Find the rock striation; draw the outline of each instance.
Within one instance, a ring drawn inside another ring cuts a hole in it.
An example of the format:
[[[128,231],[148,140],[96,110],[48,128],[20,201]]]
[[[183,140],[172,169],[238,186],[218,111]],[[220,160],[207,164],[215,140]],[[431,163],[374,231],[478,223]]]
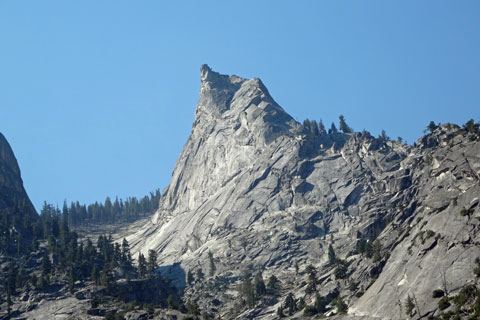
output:
[[[304,298],[307,304],[313,303],[314,295],[308,292],[306,266],[311,265],[317,269],[317,291],[324,296],[341,297],[349,306],[348,313],[340,317],[366,319],[405,319],[404,300],[415,295],[417,307],[413,312],[417,318],[439,315],[438,300],[432,298],[432,290],[443,289],[452,294],[474,281],[475,258],[480,256],[479,238],[480,144],[478,137],[454,125],[442,125],[418,141],[414,146],[372,137],[368,132],[354,133],[333,133],[312,137],[274,101],[260,80],[221,75],[204,64],[201,68],[201,89],[191,133],[176,163],[170,185],[164,190],[158,210],[151,221],[127,238],[136,251],[156,250],[166,274],[169,266],[181,266],[182,270],[210,269],[210,254],[216,267],[210,278],[187,288],[187,296],[196,297],[204,310],[216,310],[225,317],[274,319],[283,300],[247,309],[237,308],[239,276],[245,271],[262,272],[265,278],[275,275],[282,283],[282,294],[292,293],[296,299]],[[338,273],[328,254],[329,245],[346,267],[342,274]],[[376,256],[370,257],[359,250],[359,244],[376,245]],[[177,279],[177,284],[185,285],[184,279]],[[223,307],[219,309],[215,301],[220,301]]]

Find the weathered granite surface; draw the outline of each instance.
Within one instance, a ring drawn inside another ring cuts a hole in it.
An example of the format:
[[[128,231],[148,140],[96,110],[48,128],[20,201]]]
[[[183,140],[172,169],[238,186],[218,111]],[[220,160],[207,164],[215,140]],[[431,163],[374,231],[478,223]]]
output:
[[[216,297],[227,307],[235,303],[239,275],[245,269],[262,270],[265,279],[274,274],[282,281],[284,293],[293,292],[297,298],[305,296],[305,268],[309,263],[317,267],[320,293],[325,295],[337,289],[349,306],[349,317],[380,319],[402,319],[406,317],[400,306],[408,296],[416,295],[422,317],[437,312],[437,300],[432,299],[432,291],[441,287],[444,273],[449,291],[454,291],[475,280],[472,272],[475,258],[480,256],[478,209],[480,165],[480,142],[465,132],[458,134],[458,127],[443,124],[432,133],[421,138],[414,147],[396,142],[373,138],[367,132],[350,134],[337,133],[315,138],[308,138],[301,125],[292,119],[272,98],[260,80],[221,75],[204,65],[201,69],[201,90],[191,134],[176,163],[170,184],[163,193],[159,209],[152,220],[128,239],[134,250],[146,253],[150,248],[158,251],[162,264],[166,266],[178,263],[186,270],[209,269],[208,251],[213,254],[216,266],[215,276],[210,278]],[[336,279],[328,262],[327,250],[331,243],[338,257],[349,261],[347,279]],[[381,258],[376,261],[356,253],[356,244],[361,239],[371,242],[377,239],[382,245]],[[200,298],[203,309],[211,308],[212,294],[205,285],[198,284],[186,293]],[[274,318],[279,303],[238,317]],[[464,217],[459,213],[463,207],[473,211]],[[357,289],[350,289],[349,280],[357,282]],[[298,275],[295,270],[295,263],[301,268]],[[214,289],[216,285],[222,285],[222,291]],[[307,303],[313,297],[306,295]]]

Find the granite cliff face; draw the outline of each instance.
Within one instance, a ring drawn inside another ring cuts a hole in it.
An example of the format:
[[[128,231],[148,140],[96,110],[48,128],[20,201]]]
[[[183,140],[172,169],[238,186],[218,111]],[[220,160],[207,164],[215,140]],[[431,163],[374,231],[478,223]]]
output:
[[[25,191],[18,164],[14,154],[9,144],[1,132],[0,135],[0,210],[5,210],[3,209],[12,210],[17,204],[24,205],[26,214],[32,215],[32,217],[36,217],[36,212]]]
[[[265,279],[274,274],[281,282],[281,296],[291,293],[298,299],[303,298],[307,304],[313,303],[314,295],[308,289],[307,265],[313,265],[317,271],[316,290],[324,297],[342,297],[349,307],[346,317],[376,319],[407,319],[403,305],[408,296],[415,296],[417,306],[413,312],[416,318],[439,314],[438,301],[431,297],[434,289],[445,289],[449,295],[476,281],[472,271],[475,267],[475,258],[480,256],[479,238],[480,144],[478,136],[454,125],[443,125],[419,140],[415,146],[374,138],[367,132],[349,134],[335,133],[312,137],[274,101],[260,80],[221,75],[204,65],[201,69],[201,90],[191,134],[175,165],[171,183],[165,190],[154,218],[139,231],[127,237],[134,250],[146,253],[150,249],[157,251],[162,265],[173,278],[176,270],[210,269],[208,254],[212,254],[216,268],[214,275],[189,287],[186,295],[198,300],[204,310],[216,310],[226,318],[274,318],[284,299],[261,303],[251,308],[239,308],[237,291],[240,273],[262,271]],[[330,244],[342,263],[343,273],[337,273],[339,265],[332,263],[327,254]],[[374,258],[358,249],[373,242],[376,251]],[[301,310],[292,317],[303,316]],[[215,304],[215,300],[221,302],[222,308]]]

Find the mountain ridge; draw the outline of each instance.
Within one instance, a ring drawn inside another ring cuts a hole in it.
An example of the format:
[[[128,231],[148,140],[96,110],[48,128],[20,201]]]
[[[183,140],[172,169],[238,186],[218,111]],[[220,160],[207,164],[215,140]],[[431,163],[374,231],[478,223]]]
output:
[[[301,283],[307,274],[301,272],[292,275],[293,266],[313,265],[321,276],[319,293],[323,296],[339,296],[349,303],[351,316],[362,316],[374,318],[393,318],[398,311],[381,305],[382,299],[368,298],[381,276],[384,268],[389,269],[389,253],[405,240],[397,229],[411,228],[412,217],[422,215],[425,204],[418,197],[427,182],[434,185],[441,182],[430,182],[429,170],[441,162],[431,155],[437,149],[441,152],[457,139],[465,140],[467,136],[474,140],[461,144],[463,152],[479,148],[477,138],[457,126],[449,125],[434,126],[432,133],[419,139],[415,146],[373,137],[367,131],[350,133],[335,132],[313,136],[276,104],[259,80],[249,80],[221,75],[202,65],[200,95],[191,134],[175,165],[171,183],[162,196],[159,209],[151,222],[138,233],[127,238],[135,250],[156,250],[164,266],[180,264],[184,270],[209,269],[209,254],[213,255],[216,269],[207,286],[217,286],[222,278],[229,291],[238,286],[239,277],[246,270],[261,272],[266,276],[276,275],[284,284],[284,293],[293,292],[298,300],[302,295],[308,304],[315,299]],[[256,317],[274,319],[278,304],[260,310],[234,306],[240,295],[229,292],[215,295],[226,306],[222,316],[245,318]],[[198,282],[187,290],[187,295],[202,301],[204,309],[213,308],[211,292]],[[356,251],[359,243],[372,243],[378,240],[381,247],[375,262]],[[345,261],[347,271],[338,278],[334,275],[341,266],[332,267],[328,262],[328,249],[331,245],[340,261]],[[415,289],[412,283],[384,299],[390,303],[402,301]],[[419,301],[430,313],[436,310],[434,301],[423,294]],[[474,266],[474,260],[463,261],[462,275]],[[347,278],[358,283],[355,291],[349,289]],[[399,260],[407,253],[405,248],[398,255]],[[478,180],[478,168],[471,177]],[[430,198],[438,197],[437,192],[432,192]],[[472,231],[471,237],[477,237],[476,231]],[[425,290],[433,290],[430,283]],[[220,89],[213,86],[220,83]]]
[[[112,239],[127,238],[121,248],[131,248],[134,257],[149,256],[149,276],[143,280],[145,270],[130,270],[137,285],[162,281],[162,302],[165,307],[167,291],[173,295],[168,304],[180,302],[178,295],[183,293],[183,304],[177,304],[178,312],[159,310],[153,318],[188,317],[185,312],[206,318],[245,319],[312,318],[330,316],[334,319],[422,319],[469,318],[480,315],[480,289],[477,284],[480,273],[480,125],[471,120],[461,127],[451,124],[428,124],[429,133],[420,138],[413,146],[388,139],[385,134],[375,139],[368,131],[355,132],[344,123],[340,123],[341,133],[332,126],[328,132],[311,120],[299,124],[275,102],[259,79],[247,79],[219,74],[203,64],[200,71],[200,94],[191,133],[175,164],[170,185],[161,194],[157,212],[142,226],[139,220],[133,230],[123,229],[112,237],[104,237],[99,259],[111,249],[120,252],[120,243],[114,244]],[[118,309],[130,319],[142,319],[153,313],[153,307],[143,311],[124,306],[119,298],[130,288],[130,279],[121,265],[107,265],[103,287],[86,274],[83,283],[68,282],[70,292],[32,293],[31,297],[15,297],[15,314],[40,315],[44,318],[69,315],[83,319]],[[12,196],[11,190],[24,191],[16,161],[10,147],[0,136],[0,173],[2,197]],[[47,251],[55,248],[55,238],[50,237],[33,249],[37,264],[50,259]],[[76,250],[76,233],[68,233],[68,226],[62,221],[62,233],[51,224],[52,234],[58,233],[60,243],[70,236],[69,251]],[[111,295],[99,308],[94,295],[106,293]],[[56,272],[57,281],[66,290],[65,274]],[[160,266],[156,269],[150,258],[157,255]],[[26,257],[20,264],[33,268]],[[55,258],[57,248],[52,257],[56,268],[60,267]],[[140,301],[150,301],[153,296],[146,295]],[[111,253],[112,263],[120,256]],[[28,299],[28,307],[21,303]],[[42,296],[49,302],[41,303]]]

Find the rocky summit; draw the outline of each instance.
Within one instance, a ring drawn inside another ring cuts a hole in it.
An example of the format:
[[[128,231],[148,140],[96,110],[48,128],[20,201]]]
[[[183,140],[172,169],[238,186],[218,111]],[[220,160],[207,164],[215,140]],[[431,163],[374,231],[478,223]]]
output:
[[[16,246],[18,237],[9,238],[2,252],[9,254],[3,261],[4,275],[1,279],[7,290],[0,300],[0,318],[73,319],[297,319],[331,317],[335,319],[471,319],[480,317],[480,234],[480,125],[471,120],[464,125],[429,123],[427,134],[412,145],[389,139],[385,133],[376,138],[367,131],[354,132],[340,115],[340,131],[333,126],[327,131],[321,122],[307,120],[301,125],[276,103],[261,80],[222,75],[203,64],[201,68],[201,88],[191,133],[175,165],[170,184],[159,197],[158,210],[148,219],[139,220],[128,227],[128,221],[111,237],[99,236],[95,246],[90,240],[77,244],[78,235],[68,229],[66,217],[60,218],[54,208],[45,208],[40,221],[31,228],[40,241],[34,239],[26,251]],[[0,207],[6,207],[8,213],[34,211],[23,189],[16,160],[4,138],[0,135]],[[15,273],[18,265],[32,274],[30,283]],[[89,223],[80,224],[87,239]],[[9,230],[9,218],[1,225]],[[95,236],[103,231],[97,224]]]
[[[452,297],[477,281],[474,271],[480,252],[479,242],[480,150],[478,126],[462,127],[453,124],[431,125],[430,132],[412,146],[383,137],[375,138],[367,132],[337,131],[313,134],[287,114],[272,98],[261,80],[222,75],[203,64],[201,68],[201,86],[192,131],[175,165],[171,183],[163,192],[158,211],[141,230],[127,238],[135,250],[145,253],[152,248],[158,253],[164,274],[176,279],[177,285],[186,286],[186,296],[199,302],[201,308],[225,318],[273,319],[283,315],[295,318],[325,314],[342,318],[385,319],[425,318],[456,310],[452,302],[445,308],[439,307],[439,298],[434,295]],[[248,302],[243,289],[246,277],[257,274],[266,279],[277,278],[279,287],[274,296]],[[200,270],[209,276],[191,278],[190,285],[185,283],[185,273],[195,274]],[[314,307],[320,298],[326,303],[324,308]],[[288,306],[293,298],[295,307]]]

